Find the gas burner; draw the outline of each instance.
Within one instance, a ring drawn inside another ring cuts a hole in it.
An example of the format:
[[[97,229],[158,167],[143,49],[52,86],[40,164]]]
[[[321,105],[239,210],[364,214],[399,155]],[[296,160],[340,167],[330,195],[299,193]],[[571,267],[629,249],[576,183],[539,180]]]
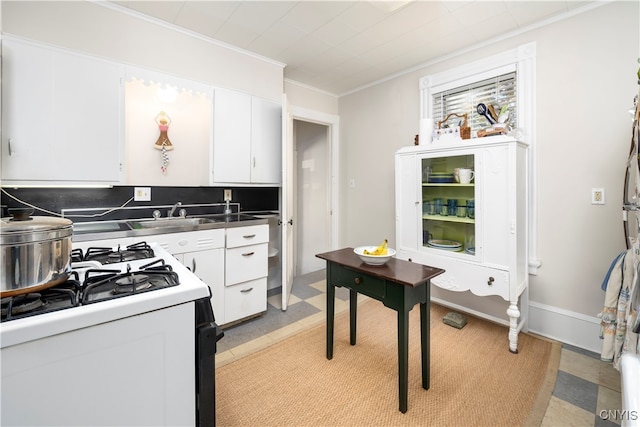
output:
[[[5,298],[1,300],[1,307],[0,312],[3,319],[8,317],[8,312],[13,316],[33,311],[43,306],[44,302],[42,301],[40,293],[29,293],[27,294],[20,295],[13,297]]]
[[[82,297],[81,304],[88,304],[165,288],[179,285],[179,279],[177,274],[172,269],[170,265],[164,264],[164,259],[159,259],[140,267],[138,271],[132,272],[130,264],[127,264],[126,272],[122,272],[115,270],[87,270],[85,277],[85,281],[83,285]]]
[[[36,293],[29,293],[1,299],[0,318],[2,322],[18,319],[35,315],[42,314],[73,307],[78,306],[78,296],[81,285],[77,280],[70,279],[54,287],[49,288]]]
[[[153,258],[155,255],[153,250],[145,241],[127,246],[125,249],[121,249],[119,245],[115,251],[110,248],[94,247],[88,248],[83,259],[85,261],[95,260],[103,264],[110,264],[137,260],[142,259]]]
[[[153,286],[149,281],[149,276],[147,275],[134,273],[128,276],[123,277],[115,280],[115,287],[111,291],[112,294],[130,293],[147,289]]]

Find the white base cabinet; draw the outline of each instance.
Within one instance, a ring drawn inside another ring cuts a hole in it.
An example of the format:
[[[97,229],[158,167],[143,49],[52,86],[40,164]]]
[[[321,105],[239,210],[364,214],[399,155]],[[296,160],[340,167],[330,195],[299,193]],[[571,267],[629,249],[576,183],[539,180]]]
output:
[[[222,325],[225,317],[224,284],[224,251],[225,229],[210,230],[196,231],[148,236],[146,240],[150,242],[156,242],[170,253],[197,276],[201,280],[208,285],[211,291],[211,302],[216,322]]]
[[[225,274],[225,302],[226,310],[224,323],[232,322],[264,312],[267,308],[268,245],[269,239],[269,231],[268,224],[242,227],[230,228],[226,232]]]
[[[520,303],[528,288],[527,236],[528,218],[527,145],[505,136],[402,148],[396,154],[396,235],[397,257],[445,269],[445,273],[433,279],[431,283],[443,289],[460,292],[468,291],[477,296],[499,296],[507,302],[507,314],[509,321],[509,350],[517,353],[517,338],[527,319],[526,305]],[[473,169],[474,177],[470,183],[457,183],[455,175],[460,169]]]

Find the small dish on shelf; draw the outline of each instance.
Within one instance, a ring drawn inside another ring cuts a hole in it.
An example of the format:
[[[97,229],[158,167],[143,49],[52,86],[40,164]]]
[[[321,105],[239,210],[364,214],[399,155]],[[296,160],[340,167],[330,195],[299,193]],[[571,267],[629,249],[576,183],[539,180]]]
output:
[[[470,255],[475,255],[475,247],[469,247],[464,250],[464,253],[466,253]]]
[[[428,245],[429,246],[434,248],[452,251],[460,251],[462,248],[462,243],[451,240],[438,239],[434,240],[429,240]]]
[[[431,173],[428,182],[431,183],[453,183],[454,181],[454,174],[452,173]]]

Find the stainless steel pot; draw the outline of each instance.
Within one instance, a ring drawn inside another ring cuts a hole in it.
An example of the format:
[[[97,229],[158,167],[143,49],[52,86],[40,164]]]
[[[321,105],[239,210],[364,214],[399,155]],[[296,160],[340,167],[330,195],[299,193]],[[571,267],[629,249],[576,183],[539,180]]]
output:
[[[33,217],[23,213],[12,218],[2,218],[0,222],[0,260],[2,269],[0,273],[1,285],[0,298],[38,291],[51,287],[66,280],[70,272],[73,228],[71,220],[52,217]]]

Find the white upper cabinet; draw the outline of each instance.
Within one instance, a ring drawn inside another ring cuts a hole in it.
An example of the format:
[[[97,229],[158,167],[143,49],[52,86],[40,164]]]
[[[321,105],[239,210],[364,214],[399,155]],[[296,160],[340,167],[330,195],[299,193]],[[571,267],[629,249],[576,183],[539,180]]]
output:
[[[118,64],[18,40],[4,38],[2,44],[2,178],[4,184],[32,184],[58,182],[65,183],[95,183],[116,184],[121,182],[123,149],[122,86],[124,67]]]
[[[279,184],[281,173],[281,105],[255,96],[216,88],[214,98],[213,183],[246,184]]]
[[[268,183],[279,184],[281,180],[281,174],[282,152],[281,148],[282,138],[282,105],[262,98],[252,97],[251,158],[251,181],[255,183]]]

